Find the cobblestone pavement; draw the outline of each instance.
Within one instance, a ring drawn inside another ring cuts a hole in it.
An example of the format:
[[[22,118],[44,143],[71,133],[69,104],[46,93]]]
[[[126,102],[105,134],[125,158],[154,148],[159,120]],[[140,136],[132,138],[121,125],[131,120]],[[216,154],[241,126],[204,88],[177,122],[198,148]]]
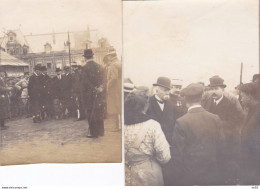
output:
[[[23,119],[15,120],[7,122],[9,128],[5,130],[0,130],[0,140],[1,138],[0,147],[0,163],[3,165],[18,164],[41,163],[88,163],[121,162],[122,158],[122,132],[113,132],[114,124],[113,119],[105,119],[105,136],[97,138],[98,139],[87,138],[88,124],[86,120],[80,121],[75,121],[71,119],[59,120],[47,120],[41,123],[32,123],[32,118],[25,118]]]

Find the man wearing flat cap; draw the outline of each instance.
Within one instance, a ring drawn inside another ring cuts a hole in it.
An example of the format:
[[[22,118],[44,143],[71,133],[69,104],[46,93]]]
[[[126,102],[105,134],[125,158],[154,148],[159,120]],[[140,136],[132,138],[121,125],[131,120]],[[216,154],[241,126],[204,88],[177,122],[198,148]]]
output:
[[[218,145],[220,138],[218,132],[221,122],[218,116],[208,112],[201,106],[201,100],[203,93],[203,85],[196,83],[192,83],[181,91],[181,95],[185,97],[186,104],[188,111],[182,118],[177,119],[173,133],[172,142],[172,162],[173,172],[172,174],[171,185],[213,185],[218,184],[217,156],[218,152]]]
[[[224,94],[224,89],[226,86],[223,79],[217,75],[210,78],[210,82],[208,94],[209,98],[203,102],[203,107],[208,111],[219,116],[223,123],[222,125],[221,132],[224,138],[224,141],[222,145],[222,159],[219,166],[221,170],[222,174],[222,178],[221,183],[227,185],[234,184],[238,184],[238,174],[239,170],[238,161],[240,133],[241,125],[244,119],[244,114],[241,106],[237,99],[233,99],[227,98]]]
[[[83,67],[82,72],[82,76],[84,79],[82,84],[84,96],[85,96],[84,99],[86,99],[86,109],[89,127],[89,133],[88,138],[96,138],[104,135],[104,113],[103,100],[104,96],[103,92],[104,88],[103,77],[103,70],[102,66],[97,63],[93,60],[93,51],[90,49],[86,49],[83,56],[85,57],[86,63]]]

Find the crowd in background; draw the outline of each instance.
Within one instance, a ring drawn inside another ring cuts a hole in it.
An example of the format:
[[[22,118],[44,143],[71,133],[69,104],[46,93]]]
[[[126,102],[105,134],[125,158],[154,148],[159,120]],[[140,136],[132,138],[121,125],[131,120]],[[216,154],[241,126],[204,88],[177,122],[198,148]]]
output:
[[[56,67],[56,75],[48,75],[46,66],[39,65],[35,65],[33,73],[29,76],[29,73],[25,73],[18,81],[14,79],[10,80],[2,67],[0,71],[1,75],[0,91],[1,97],[0,101],[1,105],[0,117],[1,123],[1,128],[7,128],[5,125],[5,119],[12,118],[22,115],[28,117],[32,117],[33,123],[39,123],[45,120],[54,119],[59,119],[74,118],[79,121],[86,119],[93,121],[98,117],[103,120],[107,116],[113,117],[116,132],[120,130],[121,96],[121,83],[122,67],[120,62],[114,49],[110,49],[103,61],[105,65],[101,65],[93,61],[94,54],[91,49],[84,50],[85,64],[81,66],[74,63],[70,66],[66,66],[62,69]],[[104,125],[103,121],[97,121],[96,125]],[[104,131],[100,131],[102,136]]]
[[[238,85],[236,89],[237,94],[232,94],[225,90],[226,86],[223,79],[219,76],[214,76],[209,79],[209,85],[206,85],[202,82],[193,83],[182,89],[181,80],[171,80],[166,77],[159,77],[152,87],[141,86],[135,86],[129,78],[124,80],[124,113],[125,159],[125,179],[126,185],[239,185],[259,185],[260,165],[260,90],[260,74],[255,74],[251,82]]]

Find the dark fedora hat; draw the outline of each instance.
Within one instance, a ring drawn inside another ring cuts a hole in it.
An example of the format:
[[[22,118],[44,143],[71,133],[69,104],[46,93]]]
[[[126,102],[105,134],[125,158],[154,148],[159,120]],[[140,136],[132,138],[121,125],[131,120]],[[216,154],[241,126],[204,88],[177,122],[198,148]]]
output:
[[[70,69],[70,67],[68,66],[64,66],[64,68],[63,68],[65,71],[69,71]]]
[[[83,56],[87,58],[92,57],[94,54],[92,50],[93,49],[85,49],[84,52]]]
[[[260,79],[260,74],[254,74],[252,80],[254,82],[259,79]]]
[[[41,66],[42,65],[38,64],[36,66],[35,64],[34,70],[42,71],[41,70]]]
[[[226,86],[224,83],[224,79],[223,79],[217,75],[212,77],[208,80],[210,81],[209,87],[220,87],[225,88]]]
[[[59,68],[56,68],[56,72],[58,72],[63,71]]]
[[[160,86],[166,88],[170,90],[171,88],[171,80],[169,78],[165,77],[160,77],[156,80],[158,81],[152,85],[155,86]]]

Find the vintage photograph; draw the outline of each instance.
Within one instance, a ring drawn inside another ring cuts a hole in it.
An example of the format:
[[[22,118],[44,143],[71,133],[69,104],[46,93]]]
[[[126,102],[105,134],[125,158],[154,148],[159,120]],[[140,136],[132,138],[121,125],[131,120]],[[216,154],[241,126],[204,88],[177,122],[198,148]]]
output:
[[[32,164],[39,163],[118,163],[122,161],[122,124],[121,120],[122,66],[122,2],[118,0],[109,1],[105,0],[96,1],[88,0],[58,0],[54,1],[48,0],[12,0],[0,2],[0,127],[0,165]]]
[[[123,8],[124,85],[124,122],[125,186],[149,186],[154,185],[181,186],[206,185],[210,186],[221,185],[260,185],[260,163],[260,103],[259,44],[259,0],[199,0],[195,1],[191,0],[164,0],[160,1],[124,1]]]

